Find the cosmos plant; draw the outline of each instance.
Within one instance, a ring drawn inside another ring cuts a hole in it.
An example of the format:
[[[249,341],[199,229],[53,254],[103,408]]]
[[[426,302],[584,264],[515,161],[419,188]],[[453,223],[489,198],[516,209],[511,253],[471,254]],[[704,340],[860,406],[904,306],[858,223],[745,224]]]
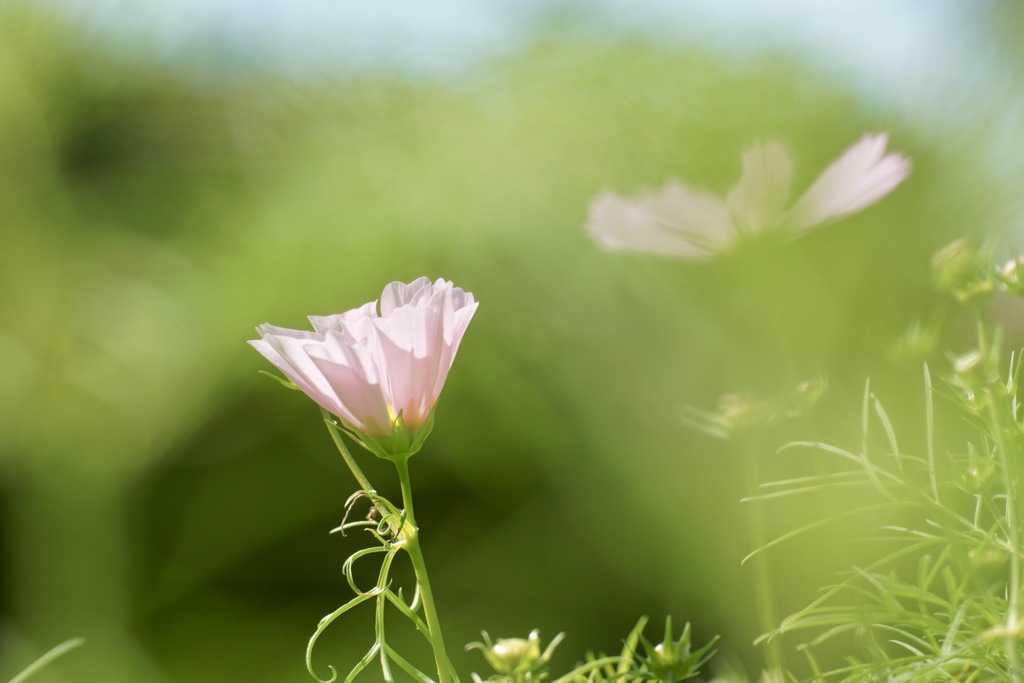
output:
[[[925,449],[918,453],[903,447],[880,397],[864,386],[859,445],[797,440],[781,450],[811,454],[835,464],[809,467],[809,475],[764,483],[746,503],[759,505],[837,488],[863,488],[864,511],[884,510],[902,521],[878,531],[895,549],[843,573],[805,607],[783,619],[773,613],[767,556],[780,543],[861,511],[812,510],[810,522],[775,539],[762,539],[744,561],[754,563],[766,667],[759,678],[764,683],[807,681],[952,681],[1024,683],[1024,605],[1021,592],[1024,579],[1024,501],[1020,495],[1024,458],[1024,414],[1018,402],[1021,355],[1003,356],[1000,328],[990,319],[988,301],[999,292],[1024,295],[1019,258],[997,268],[988,253],[961,239],[935,255],[934,284],[977,319],[975,347],[953,354],[940,383],[923,367]],[[310,317],[312,331],[262,325],[252,345],[283,374],[282,384],[305,393],[320,406],[330,436],[360,487],[347,501],[341,532],[365,530],[373,543],[349,556],[342,569],[354,596],[319,622],[305,654],[308,672],[326,683],[339,677],[333,665],[322,679],[312,659],[317,639],[333,622],[364,602],[374,603],[373,644],[343,678],[348,683],[375,664],[385,682],[401,674],[421,683],[453,683],[460,680],[447,652],[415,515],[409,463],[430,434],[442,389],[478,305],[473,295],[442,279],[389,283],[378,300],[340,314]],[[871,133],[849,148],[793,204],[789,204],[791,161],[778,143],[757,143],[743,155],[741,180],[724,199],[677,182],[634,200],[607,193],[595,200],[586,228],[604,247],[650,252],[694,261],[725,252],[747,237],[770,231],[790,236],[865,209],[895,189],[910,173],[910,162],[900,153],[887,153],[887,135]],[[640,618],[616,655],[588,654],[567,674],[552,674],[552,656],[564,634],[543,645],[537,630],[522,638],[483,638],[466,649],[479,651],[492,673],[470,675],[473,683],[676,683],[701,676],[716,641],[694,646],[689,623],[677,637],[668,618],[661,642],[653,643],[644,634],[647,618]],[[689,409],[686,422],[724,440],[812,407],[825,386],[823,378],[806,382],[776,401],[732,393],[717,412]],[[402,495],[401,506],[381,496],[366,478],[345,439],[394,464]],[[432,668],[399,653],[386,637],[395,617],[410,623],[432,649]],[[936,398],[974,431],[965,443],[940,446],[937,427]],[[415,578],[412,587],[397,587],[390,571],[401,558],[410,561]],[[353,568],[374,558],[378,561],[374,585],[359,585]],[[348,521],[350,511],[363,500],[374,512],[364,520]],[[716,683],[748,681],[742,673],[720,671]]]
[[[911,169],[911,162],[900,153],[886,153],[888,134],[866,134],[834,161],[793,204],[789,205],[793,164],[782,145],[776,142],[757,142],[743,153],[741,178],[724,198],[673,179],[660,188],[634,197],[626,197],[606,191],[593,199],[585,231],[605,249],[644,252],[691,260],[705,260],[734,249],[741,241],[760,234],[776,232],[793,238],[812,228],[847,216],[867,208],[888,194],[907,178]]]
[[[309,317],[314,331],[293,330],[265,324],[257,328],[261,338],[249,343],[286,376],[280,382],[306,394],[320,406],[330,435],[360,487],[347,501],[345,520],[336,531],[366,530],[376,544],[353,553],[342,567],[354,597],[321,620],[309,642],[305,659],[310,674],[326,683],[339,677],[333,664],[328,679],[319,678],[313,663],[313,652],[320,635],[337,619],[364,602],[374,602],[374,643],[343,679],[350,682],[376,661],[384,681],[394,681],[397,670],[422,683],[451,683],[460,681],[448,655],[420,541],[420,531],[414,511],[408,460],[421,449],[433,425],[436,405],[458,349],[478,305],[473,295],[440,278],[433,282],[424,277],[409,283],[394,282],[386,286],[379,300],[337,315]],[[586,681],[623,680],[623,676],[668,683],[692,677],[711,655],[709,645],[691,654],[688,626],[679,642],[673,640],[669,621],[666,643],[648,647],[647,656],[635,651],[646,619],[640,619],[620,655],[591,657],[553,683],[582,683]],[[526,639],[508,638],[474,644],[494,671],[489,683],[539,683],[549,678],[548,664],[563,635],[557,636],[542,652],[536,631]],[[377,493],[346,446],[345,436],[395,465],[402,493],[401,508]],[[386,625],[389,612],[408,620],[429,644],[434,656],[435,679],[388,643]],[[391,570],[400,555],[410,559],[416,582],[408,594],[393,585]],[[354,574],[355,564],[370,557],[379,558],[378,579],[372,587],[358,586]],[[373,508],[371,518],[347,522],[352,507],[365,498]],[[473,681],[484,680],[474,672]]]

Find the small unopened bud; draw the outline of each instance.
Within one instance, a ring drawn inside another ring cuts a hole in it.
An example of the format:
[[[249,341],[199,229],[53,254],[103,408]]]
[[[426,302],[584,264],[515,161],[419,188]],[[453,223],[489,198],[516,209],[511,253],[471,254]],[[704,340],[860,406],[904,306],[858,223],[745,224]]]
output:
[[[827,380],[822,376],[818,376],[799,383],[784,394],[769,398],[765,398],[753,392],[738,392],[721,395],[716,412],[708,412],[685,406],[682,418],[685,423],[715,438],[727,440],[788,418],[798,417],[814,407],[827,390]]]
[[[979,569],[993,567],[997,568],[1006,564],[1009,556],[1003,549],[992,546],[986,546],[969,551],[969,557],[972,567]]]
[[[466,646],[466,650],[479,649],[488,663],[496,674],[517,676],[516,680],[539,681],[555,649],[565,635],[559,633],[542,653],[540,645],[539,632],[534,629],[526,639],[518,638],[497,639],[493,643],[487,633],[483,632],[483,642],[474,642]]]
[[[935,322],[927,323],[916,321],[909,326],[901,335],[889,344],[885,351],[887,360],[894,366],[918,368],[935,353],[939,345],[939,338]]]
[[[1010,294],[1017,296],[1024,296],[1024,258],[1020,256],[1007,262],[997,270],[997,278],[1001,289]]]
[[[796,387],[794,392],[795,396],[794,404],[792,412],[801,413],[805,412],[817,405],[827,391],[828,385],[827,380],[822,376],[818,376],[811,379],[805,380],[799,383]]]
[[[484,652],[485,658],[496,672],[506,674],[520,670],[532,668],[532,664],[540,658],[540,650],[538,634],[534,630],[527,639],[516,638],[500,639],[488,650]]]
[[[718,637],[694,651],[691,651],[691,638],[690,625],[686,624],[679,639],[673,637],[671,617],[666,622],[665,638],[662,642],[652,646],[642,635],[641,640],[646,650],[646,655],[638,658],[642,671],[648,674],[646,680],[669,681],[680,681],[697,676],[701,667],[715,654],[712,648]]]
[[[976,349],[956,357],[953,361],[954,370],[957,375],[966,376],[971,375],[981,368],[984,361],[984,355]]]
[[[958,238],[945,246],[933,255],[931,262],[932,272],[937,284],[947,287],[958,287],[976,274],[977,251],[966,238]]]
[[[993,287],[990,265],[977,248],[964,238],[958,238],[934,254],[931,264],[934,283],[938,289],[951,295],[960,303],[968,303],[987,296],[992,293]]]
[[[774,411],[770,405],[753,392],[738,392],[724,395],[720,397],[719,414],[723,421],[728,424],[733,432],[742,432],[768,423],[772,421]]]

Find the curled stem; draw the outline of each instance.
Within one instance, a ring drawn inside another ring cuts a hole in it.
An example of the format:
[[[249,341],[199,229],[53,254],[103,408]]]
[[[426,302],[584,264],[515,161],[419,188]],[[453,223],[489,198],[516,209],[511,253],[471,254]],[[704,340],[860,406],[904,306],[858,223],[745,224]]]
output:
[[[357,463],[344,442],[337,422],[333,416],[321,407],[322,415],[332,439],[337,449],[365,495],[372,500],[382,518],[387,518],[391,513],[384,504]]]
[[[458,683],[445,650],[442,633],[418,536],[418,528],[415,520],[407,456],[394,458],[401,485],[404,509],[400,515],[392,505],[378,495],[348,449],[341,435],[341,428],[333,416],[321,408],[325,423],[336,447],[362,490],[352,498],[362,495],[371,501],[381,518],[376,530],[363,522],[343,523],[339,530],[365,525],[383,547],[356,552],[345,564],[346,577],[358,596],[323,620],[310,642],[307,651],[307,666],[312,674],[311,653],[316,640],[325,628],[340,615],[366,599],[376,596],[375,627],[377,638],[374,646],[349,674],[346,681],[355,677],[375,656],[379,656],[385,680],[392,680],[388,659],[396,662],[406,672],[416,671],[414,677],[430,681],[384,643],[383,630],[384,605],[390,601],[423,632],[431,644],[438,673],[438,683]],[[394,554],[401,548],[409,554],[416,577],[417,589],[412,606],[407,605],[388,589],[386,578]],[[352,574],[352,564],[361,557],[380,552],[386,552],[378,584],[369,591],[363,592],[355,584]],[[421,604],[426,621],[425,632],[414,610]],[[383,538],[385,528],[389,533],[391,540]],[[331,682],[337,675],[332,666],[332,675]]]

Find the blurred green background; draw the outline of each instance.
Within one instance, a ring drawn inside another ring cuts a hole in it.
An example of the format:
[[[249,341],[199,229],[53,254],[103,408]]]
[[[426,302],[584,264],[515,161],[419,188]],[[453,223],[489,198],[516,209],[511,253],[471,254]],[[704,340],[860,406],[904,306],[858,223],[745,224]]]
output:
[[[0,681],[64,638],[83,636],[89,643],[34,679],[41,682],[304,681],[303,648],[318,619],[349,598],[340,563],[365,541],[329,535],[355,485],[330,443],[313,403],[256,374],[270,367],[244,343],[260,322],[303,328],[306,315],[339,312],[376,298],[385,283],[425,275],[452,279],[482,302],[444,391],[433,436],[412,463],[424,544],[448,638],[461,671],[484,671],[481,656],[460,649],[486,628],[495,637],[567,631],[555,663],[565,669],[589,649],[614,650],[640,614],[693,622],[698,641],[721,633],[721,652],[758,670],[752,570],[738,562],[752,547],[740,502],[755,479],[827,467],[805,455],[774,456],[779,445],[801,437],[857,444],[862,383],[869,375],[912,450],[923,440],[921,363],[966,340],[953,317],[937,318],[927,276],[930,254],[957,235],[1014,229],[1021,190],[1022,106],[1019,4],[980,3],[941,33],[929,14],[955,3],[915,4],[924,37],[915,63],[862,25],[863,65],[848,55],[829,68],[807,51],[789,50],[777,23],[762,29],[774,39],[740,47],[594,25],[580,8],[542,16],[515,47],[437,74],[389,63],[309,65],[302,74],[218,45],[216,35],[168,60],[145,29],[105,31],[39,2],[0,7]],[[740,152],[755,139],[780,139],[795,158],[797,193],[862,132],[885,129],[916,164],[911,180],[875,208],[786,246],[756,244],[705,266],[601,251],[582,234],[589,200],[603,188],[630,194],[676,176],[723,193],[737,180]],[[716,441],[682,424],[684,405],[713,409],[726,391],[777,393],[822,373],[829,391],[812,412],[732,442]],[[790,613],[865,551],[845,539],[872,521],[848,521],[779,548],[770,558],[779,614]],[[371,640],[370,612],[345,617],[320,641],[319,669],[354,661]],[[763,508],[770,536],[849,501],[839,495]],[[940,322],[941,343],[894,350],[910,324]],[[359,454],[377,488],[398,496],[386,464]]]

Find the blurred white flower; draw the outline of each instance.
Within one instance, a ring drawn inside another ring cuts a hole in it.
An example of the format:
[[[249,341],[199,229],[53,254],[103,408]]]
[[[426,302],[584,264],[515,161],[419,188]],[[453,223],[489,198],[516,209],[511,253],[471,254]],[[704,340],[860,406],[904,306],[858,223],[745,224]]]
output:
[[[324,317],[309,316],[315,331],[285,329],[266,324],[257,327],[261,339],[248,342],[325,410],[339,417],[346,428],[357,435],[367,448],[382,456],[407,455],[418,450],[432,426],[434,408],[462,338],[477,307],[473,295],[440,278],[434,283],[424,276],[408,284],[393,282],[385,287],[379,302],[371,302],[348,312]]]
[[[673,180],[658,189],[630,199],[608,191],[598,195],[591,204],[586,230],[592,238],[607,249],[640,251],[697,260],[709,258],[734,248],[741,239],[763,232],[780,231],[794,236],[808,229],[862,210],[888,194],[910,174],[911,161],[900,153],[886,154],[888,134],[868,134],[848,149],[824,171],[805,193],[787,211],[792,175],[792,164],[785,150],[777,142],[757,143],[743,153],[741,179],[724,199],[708,191]]]

